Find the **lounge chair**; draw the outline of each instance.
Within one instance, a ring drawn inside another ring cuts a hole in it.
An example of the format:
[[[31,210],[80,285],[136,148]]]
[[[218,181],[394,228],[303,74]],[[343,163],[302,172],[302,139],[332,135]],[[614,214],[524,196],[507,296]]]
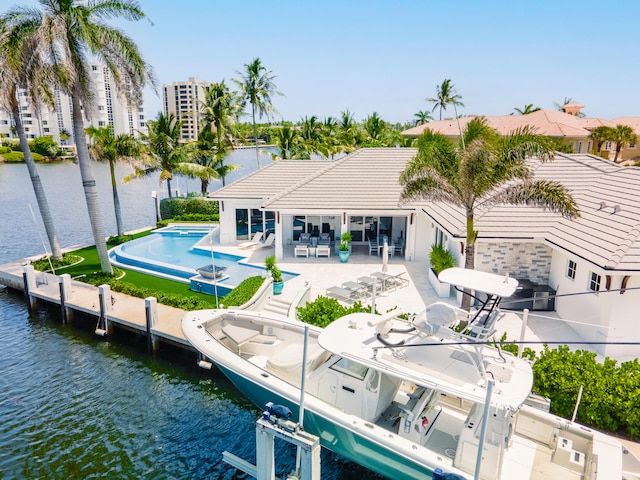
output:
[[[331,250],[330,246],[326,245],[318,245],[316,248],[316,257],[327,256],[325,257],[330,257],[330,250]]]
[[[294,251],[294,256],[297,257],[308,257],[309,255],[309,249],[307,245],[300,244],[295,246]]]
[[[332,296],[337,299],[345,302],[352,303],[354,300],[353,292],[344,288],[335,286],[327,289],[326,292],[327,296]]]
[[[251,241],[244,242],[237,245],[237,247],[243,249],[247,249],[255,246],[259,244],[262,239],[263,232],[261,231],[260,231],[255,233]]]
[[[258,249],[267,248],[272,247],[275,241],[275,234],[271,233],[267,238],[264,243],[260,243],[254,247],[253,248],[257,250]]]

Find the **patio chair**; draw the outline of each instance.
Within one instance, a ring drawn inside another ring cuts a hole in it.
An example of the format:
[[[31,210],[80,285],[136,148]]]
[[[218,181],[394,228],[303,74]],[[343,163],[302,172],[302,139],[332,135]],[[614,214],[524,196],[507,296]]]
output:
[[[329,245],[318,245],[316,248],[316,257],[327,256],[325,257],[330,257],[330,251],[331,249]]]
[[[393,255],[400,254],[398,255],[403,256],[404,249],[405,245],[404,239],[400,238],[397,238],[395,242],[393,243],[392,248]]]
[[[275,241],[275,234],[271,233],[267,238],[264,243],[260,243],[252,248],[257,249],[259,249],[273,247],[273,245]]]
[[[379,247],[378,242],[374,239],[369,239],[369,254],[371,257],[372,252],[376,252],[375,253],[377,257],[379,254]]]
[[[294,256],[297,257],[308,257],[309,255],[309,249],[307,245],[304,245],[300,244],[295,246],[294,251]]]
[[[299,239],[299,243],[302,244],[309,246],[311,245],[311,234],[309,233],[301,233]]]
[[[237,245],[237,247],[243,249],[247,249],[255,246],[259,244],[262,238],[263,233],[264,232],[260,231],[255,233],[251,241],[244,242]]]
[[[330,239],[330,235],[327,233],[323,233],[319,235],[318,242],[318,246],[330,246],[331,241]]]

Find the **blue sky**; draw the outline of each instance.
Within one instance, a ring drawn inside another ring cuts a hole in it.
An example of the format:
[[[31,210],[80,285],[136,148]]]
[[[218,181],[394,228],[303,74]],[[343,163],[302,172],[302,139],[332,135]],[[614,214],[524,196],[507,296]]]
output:
[[[147,61],[154,67],[160,85],[194,77],[213,82],[240,76],[235,72],[257,57],[277,76],[276,84],[285,97],[274,97],[274,104],[280,113],[274,117],[295,121],[306,115],[336,116],[348,108],[359,121],[376,110],[386,121],[397,122],[411,121],[418,110],[431,110],[433,104],[425,101],[445,78],[451,78],[465,105],[458,113],[493,115],[506,114],[529,103],[549,109],[568,96],[584,105],[587,116],[609,117],[640,114],[639,69],[637,58],[640,42],[637,32],[640,4],[637,0],[598,1],[584,0],[489,1],[479,0],[318,1],[192,0],[138,0],[151,22],[118,23],[138,44]],[[147,117],[153,117],[161,108],[161,100],[149,92],[144,100]]]

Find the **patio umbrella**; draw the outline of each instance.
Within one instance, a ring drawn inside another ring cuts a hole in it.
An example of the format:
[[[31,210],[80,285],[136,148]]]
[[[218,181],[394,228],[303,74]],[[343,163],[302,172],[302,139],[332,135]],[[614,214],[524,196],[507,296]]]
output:
[[[387,273],[388,269],[388,263],[389,249],[387,236],[384,236],[383,253],[382,251],[383,257],[383,262],[382,269],[383,273]]]

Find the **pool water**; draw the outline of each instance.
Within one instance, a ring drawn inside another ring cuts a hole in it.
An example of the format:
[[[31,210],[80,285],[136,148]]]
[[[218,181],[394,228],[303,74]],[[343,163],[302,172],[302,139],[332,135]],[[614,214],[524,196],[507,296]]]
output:
[[[206,246],[202,249],[195,246],[211,233],[209,228],[179,227],[171,227],[154,232],[148,236],[139,238],[123,244],[110,251],[110,259],[117,265],[188,283],[189,279],[197,274],[196,269],[213,263],[216,267],[226,267],[225,276],[216,282],[221,287],[226,287],[230,290],[247,278],[254,276],[264,276],[266,271],[262,266],[256,266],[244,263],[245,257],[218,252],[214,250],[213,254]],[[283,277],[285,281],[297,275],[283,272]]]

